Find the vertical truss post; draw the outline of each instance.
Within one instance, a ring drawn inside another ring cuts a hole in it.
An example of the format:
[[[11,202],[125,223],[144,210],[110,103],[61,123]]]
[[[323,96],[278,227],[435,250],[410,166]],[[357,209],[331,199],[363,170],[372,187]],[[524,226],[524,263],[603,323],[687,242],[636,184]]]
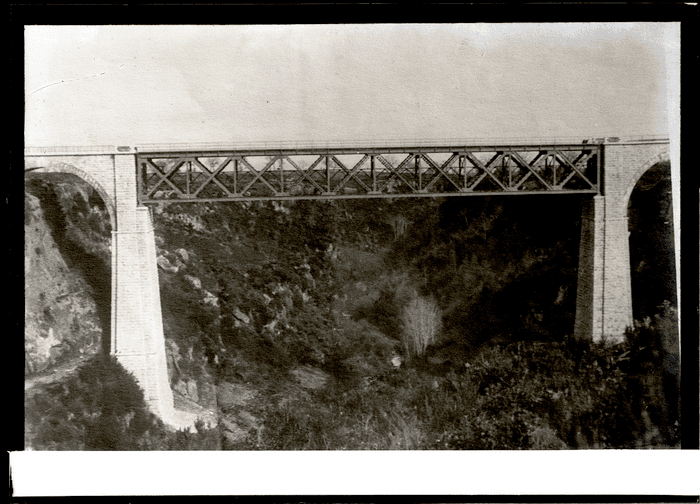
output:
[[[499,179],[500,182],[503,182],[505,178],[504,176],[505,168],[505,160],[506,154],[502,153],[501,158],[501,168],[500,172],[499,172],[496,167],[495,173]]]
[[[415,158],[415,168],[416,176],[418,180],[418,191],[420,192],[422,189],[422,175],[420,169],[420,155],[416,155]]]
[[[596,183],[598,196],[602,194],[602,190],[604,190],[603,185],[603,181],[601,177],[602,175],[602,164],[603,146],[600,146],[596,155],[597,167],[597,178]]]
[[[510,165],[510,163],[511,157],[509,153],[508,155],[504,157],[504,161],[506,165],[506,169],[508,174],[508,187],[511,188],[512,186],[512,175]],[[507,157],[507,161],[505,158]]]
[[[144,188],[146,183],[146,163],[141,163],[140,166],[137,164],[136,168],[137,172],[137,195],[138,203],[141,204],[142,197],[146,192]]]
[[[190,193],[190,188],[191,168],[191,161],[187,161],[186,174],[186,193],[189,197]]]
[[[331,193],[330,187],[330,183],[329,162],[329,156],[325,156],[325,167],[327,186],[327,193]]]
[[[237,187],[238,177],[238,159],[234,157],[233,162],[234,167],[233,176],[234,194],[238,193]]]
[[[280,189],[281,193],[284,193],[284,172],[283,168],[284,159],[280,157]]]
[[[465,155],[460,155],[459,158],[459,175],[462,176],[463,180],[463,189],[465,190],[468,188],[467,183],[467,171],[465,165]]]

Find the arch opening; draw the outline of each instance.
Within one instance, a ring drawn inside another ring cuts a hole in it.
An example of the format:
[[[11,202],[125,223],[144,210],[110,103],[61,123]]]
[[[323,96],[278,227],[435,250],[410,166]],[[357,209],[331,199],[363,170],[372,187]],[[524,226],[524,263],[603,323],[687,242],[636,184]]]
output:
[[[661,408],[653,412],[652,421],[659,425],[666,442],[672,445],[678,441],[678,429],[680,425],[680,351],[677,288],[677,276],[675,254],[673,198],[670,161],[662,159],[648,168],[637,180],[628,200],[628,220],[633,317],[644,323],[637,336],[644,338],[644,345],[652,350],[652,358],[658,366],[657,397],[663,397]]]
[[[55,246],[69,272],[76,274],[79,284],[86,286],[85,292],[81,292],[76,283],[69,290],[66,284],[66,272],[44,270],[46,290],[59,296],[44,296],[48,309],[60,312],[65,299],[80,296],[94,300],[94,309],[101,331],[99,351],[109,353],[111,334],[111,239],[115,215],[103,191],[76,173],[40,170],[25,173],[25,193],[37,199]],[[91,323],[79,312],[90,304],[83,300],[74,302],[70,311],[76,312],[71,314],[63,313],[63,317],[72,317],[72,322],[62,332],[71,334],[55,334],[61,341],[62,346],[68,348],[64,355],[68,358],[72,351],[82,352],[82,345],[72,340],[78,332],[88,330],[80,324],[87,327]],[[46,263],[46,268],[52,268],[61,263]],[[25,251],[25,261],[27,255],[38,251]],[[57,322],[56,332],[61,325]],[[25,244],[28,239],[25,232]],[[25,209],[25,223],[27,218]]]
[[[70,177],[72,175],[78,178],[82,183],[86,184],[99,195],[109,214],[110,225],[113,230],[117,230],[116,211],[112,198],[101,184],[85,171],[67,163],[52,161],[48,166],[32,168],[27,169],[25,165],[25,177],[30,179],[38,176],[49,177],[55,180],[76,180]]]
[[[677,306],[676,274],[671,172],[669,161],[660,161],[647,169],[637,181],[630,195],[628,203],[628,226],[629,236],[633,315],[636,320],[642,320],[646,317],[654,318],[666,301],[673,306]]]

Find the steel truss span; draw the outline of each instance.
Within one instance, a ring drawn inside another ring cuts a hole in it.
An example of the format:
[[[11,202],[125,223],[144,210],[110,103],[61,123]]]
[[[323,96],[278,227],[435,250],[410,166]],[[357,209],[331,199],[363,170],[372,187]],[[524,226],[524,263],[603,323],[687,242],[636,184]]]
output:
[[[502,194],[517,195],[578,193],[599,193],[601,162],[601,146],[594,144],[563,145],[450,147],[419,147],[291,149],[143,152],[136,153],[139,203],[199,201],[228,201],[421,197],[441,197]]]

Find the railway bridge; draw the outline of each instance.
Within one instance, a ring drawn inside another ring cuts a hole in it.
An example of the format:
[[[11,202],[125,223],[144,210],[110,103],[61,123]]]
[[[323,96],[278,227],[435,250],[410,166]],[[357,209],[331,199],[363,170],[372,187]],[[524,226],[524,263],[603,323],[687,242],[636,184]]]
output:
[[[493,195],[524,196],[536,194],[587,194],[583,205],[574,334],[583,338],[619,340],[632,321],[631,281],[627,215],[630,196],[641,175],[660,163],[669,163],[669,138],[651,137],[622,138],[610,137],[573,140],[479,141],[449,140],[437,142],[388,141],[363,143],[307,144],[286,143],[227,146],[218,144],[67,147],[25,147],[25,171],[41,173],[72,173],[82,178],[100,193],[109,211],[112,229],[111,353],[135,375],[144,390],[149,407],[167,423],[177,426],[191,425],[193,420],[174,410],[172,393],[168,380],[158,278],[154,230],[149,204],[216,201],[429,197],[463,197]]]

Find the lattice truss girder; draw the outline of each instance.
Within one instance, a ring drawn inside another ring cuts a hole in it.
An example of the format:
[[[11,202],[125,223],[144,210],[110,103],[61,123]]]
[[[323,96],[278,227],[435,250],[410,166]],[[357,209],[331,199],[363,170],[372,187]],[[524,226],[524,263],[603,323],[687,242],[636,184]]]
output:
[[[408,149],[404,151],[336,152],[267,152],[141,153],[137,154],[139,195],[141,203],[168,200],[230,200],[368,197],[403,195],[440,195],[451,196],[494,193],[527,194],[542,192],[597,193],[600,168],[600,152],[595,145],[520,148],[415,150]]]

